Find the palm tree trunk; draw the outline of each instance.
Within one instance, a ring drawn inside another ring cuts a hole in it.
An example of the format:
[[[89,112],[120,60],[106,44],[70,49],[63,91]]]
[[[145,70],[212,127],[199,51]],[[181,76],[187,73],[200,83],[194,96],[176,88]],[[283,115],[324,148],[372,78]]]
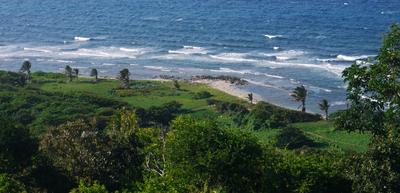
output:
[[[305,101],[303,99],[302,104],[302,112],[306,112]]]
[[[327,121],[328,119],[328,110],[325,110],[326,118]]]

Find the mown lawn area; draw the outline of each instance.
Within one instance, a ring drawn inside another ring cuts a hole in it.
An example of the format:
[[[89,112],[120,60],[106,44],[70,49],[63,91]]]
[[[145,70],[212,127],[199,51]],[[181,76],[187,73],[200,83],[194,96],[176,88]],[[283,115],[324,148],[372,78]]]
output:
[[[290,125],[292,126],[301,129],[305,134],[316,142],[323,144],[326,144],[321,148],[329,148],[336,147],[342,149],[346,151],[365,152],[368,148],[368,144],[370,140],[371,135],[364,133],[364,134],[356,132],[339,131],[335,129],[332,123],[328,121],[320,121],[316,122],[297,123]],[[270,130],[256,131],[255,134],[261,141],[266,141],[273,140],[279,133],[281,129],[272,129]]]

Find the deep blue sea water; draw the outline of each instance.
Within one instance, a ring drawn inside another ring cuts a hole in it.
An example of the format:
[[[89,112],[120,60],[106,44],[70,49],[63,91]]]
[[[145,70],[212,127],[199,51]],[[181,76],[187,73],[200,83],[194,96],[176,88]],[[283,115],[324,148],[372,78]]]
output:
[[[334,109],[344,108],[345,104],[345,86],[340,75],[344,68],[359,59],[377,55],[382,39],[383,33],[387,32],[391,23],[400,22],[400,0],[162,0],[10,0],[0,0],[0,69],[18,70],[23,60],[28,59],[33,63],[33,70],[62,72],[66,64],[78,69],[83,74],[89,74],[91,68],[98,68],[102,76],[115,76],[121,68],[129,68],[134,78],[149,78],[159,75],[173,75],[183,77],[207,74],[221,74],[238,76],[249,80],[251,84],[243,89],[260,94],[267,101],[293,108],[299,105],[290,98],[289,93],[294,87],[303,84],[309,89],[308,107],[315,112],[319,112],[317,104],[322,98],[327,98],[332,104]]]

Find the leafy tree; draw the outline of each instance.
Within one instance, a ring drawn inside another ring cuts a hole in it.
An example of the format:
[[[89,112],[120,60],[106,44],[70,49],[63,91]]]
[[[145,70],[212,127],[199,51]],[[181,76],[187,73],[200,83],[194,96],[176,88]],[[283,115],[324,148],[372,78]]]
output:
[[[247,133],[234,129],[220,129],[214,121],[197,121],[191,118],[178,117],[172,125],[172,133],[169,133],[166,145],[166,156],[168,160],[173,168],[168,175],[184,177],[188,182],[187,186],[191,185],[202,191],[215,189],[222,186],[227,192],[258,192],[261,185],[260,179],[262,175],[260,171],[261,167],[261,161],[263,154],[262,148],[254,137]]]
[[[115,135],[106,135],[97,128],[95,123],[89,123],[79,120],[74,122],[70,122],[48,131],[43,137],[41,144],[41,148],[52,160],[56,166],[63,169],[72,177],[78,179],[86,179],[90,181],[98,181],[105,185],[111,190],[117,189],[135,180],[140,179],[141,175],[140,170],[141,159],[138,150],[138,146],[135,134],[120,133],[126,129],[113,128],[112,133]]]
[[[344,70],[343,77],[348,84],[347,93],[347,98],[351,104],[349,108],[339,113],[339,117],[335,121],[337,128],[352,131],[371,132],[373,136],[370,149],[365,156],[361,156],[354,166],[354,170],[351,174],[352,178],[355,182],[353,187],[355,192],[400,192],[400,187],[398,182],[400,181],[400,148],[399,144],[400,134],[400,84],[399,80],[400,74],[400,25],[393,25],[390,32],[384,38],[383,44],[378,56],[375,60],[354,64],[350,67]]]
[[[65,67],[65,74],[69,80],[71,83],[72,81],[73,75],[73,71],[71,67],[68,65]]]
[[[253,104],[253,93],[249,93],[248,96],[249,97],[247,97],[251,104]]]
[[[108,193],[108,192],[105,186],[98,183],[99,182],[95,182],[92,184],[88,184],[81,180],[79,184],[79,187],[75,188],[76,189],[71,190],[71,193]]]
[[[291,96],[296,100],[294,101],[301,102],[302,112],[305,112],[306,110],[305,103],[307,95],[307,90],[304,86],[304,85],[297,87],[296,87],[291,94]]]
[[[95,77],[95,82],[99,81],[98,80],[98,73],[97,68],[96,70],[95,68],[91,70],[90,76]]]
[[[20,182],[14,179],[9,175],[5,174],[0,174],[0,193],[27,193],[27,192],[24,185]]]
[[[24,61],[22,64],[21,69],[20,67],[20,72],[25,73],[26,73],[26,80],[29,82],[31,79],[31,69],[32,65],[31,62],[27,61]]]
[[[328,111],[330,107],[330,106],[329,102],[325,99],[323,99],[319,104],[320,110],[323,111],[324,111],[326,120],[328,120]]]
[[[181,87],[178,81],[179,80],[174,79],[173,82],[174,87],[176,90],[180,90],[180,86]]]
[[[119,79],[121,83],[121,87],[124,88],[129,88],[130,80],[130,73],[128,69],[124,69],[120,71],[118,78],[118,81]]]
[[[29,131],[13,121],[2,116],[0,116],[0,172],[6,172],[15,173],[20,172],[23,168],[28,166],[31,162],[31,157],[35,154],[37,150],[37,146],[35,140],[30,137]]]

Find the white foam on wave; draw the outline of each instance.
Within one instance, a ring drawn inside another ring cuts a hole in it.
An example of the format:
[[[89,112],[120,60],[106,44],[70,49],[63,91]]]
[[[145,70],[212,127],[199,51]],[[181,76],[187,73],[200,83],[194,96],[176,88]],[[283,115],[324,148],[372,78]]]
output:
[[[337,57],[335,57],[339,60],[344,61],[354,61],[362,59],[366,59],[372,56],[373,55],[367,55],[353,56],[341,55],[337,55]]]
[[[166,72],[171,72],[171,69],[165,67],[159,66],[153,66],[147,65],[149,66],[142,66],[145,68],[152,70],[154,70]]]
[[[317,61],[325,62],[336,61],[353,62],[359,60],[366,59],[370,57],[375,57],[375,55],[360,55],[356,56],[344,55],[340,54],[335,57],[337,58],[331,58],[319,59],[318,57]]]
[[[225,62],[244,62],[248,63],[257,62],[257,60],[253,59],[249,59],[247,54],[243,53],[223,53],[215,55],[210,55],[211,58],[217,60]]]
[[[249,75],[264,76],[279,79],[283,79],[284,77],[276,75],[269,74],[267,73],[255,72],[248,70],[233,70],[235,69],[221,67],[217,70],[211,70],[209,71],[224,73],[235,73],[245,75]]]
[[[269,57],[274,57],[278,60],[280,61],[284,61],[288,60],[295,59],[300,56],[302,56],[306,54],[306,52],[301,50],[286,50],[288,51],[283,51],[275,53],[263,53],[262,55]]]
[[[277,46],[276,46],[272,48],[275,50],[279,50],[281,48]]]
[[[347,102],[345,101],[335,101],[331,103],[331,106],[342,106],[347,104]]]
[[[264,36],[269,39],[279,38],[283,38],[283,35],[275,35],[265,34]]]
[[[129,58],[134,59],[138,57],[136,56],[142,55],[148,52],[148,50],[143,48],[127,48],[107,47],[99,47],[95,48],[82,48],[75,50],[69,51],[65,51],[58,54],[68,57],[92,57],[111,58]]]
[[[74,40],[80,42],[89,41],[92,39],[88,37],[75,36],[77,37],[74,37]]]
[[[183,46],[183,48],[176,50],[169,50],[168,53],[173,54],[182,54],[187,55],[198,54],[202,54],[204,55],[208,53],[208,50],[206,48],[195,46]]]
[[[50,53],[53,51],[41,48],[30,48],[24,47],[23,50],[27,51],[42,52],[46,53]]]

